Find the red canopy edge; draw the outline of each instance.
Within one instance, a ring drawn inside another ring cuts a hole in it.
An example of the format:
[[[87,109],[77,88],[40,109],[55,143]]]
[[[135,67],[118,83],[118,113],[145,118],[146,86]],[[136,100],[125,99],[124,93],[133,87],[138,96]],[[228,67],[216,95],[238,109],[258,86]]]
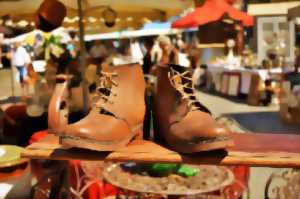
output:
[[[224,0],[206,0],[203,6],[196,8],[195,11],[178,20],[172,23],[172,28],[186,28],[197,27],[201,25],[220,20],[223,16],[227,14],[232,19],[237,21],[241,21],[242,25],[247,26],[253,26],[254,22],[254,18],[246,13],[239,10],[233,7]]]

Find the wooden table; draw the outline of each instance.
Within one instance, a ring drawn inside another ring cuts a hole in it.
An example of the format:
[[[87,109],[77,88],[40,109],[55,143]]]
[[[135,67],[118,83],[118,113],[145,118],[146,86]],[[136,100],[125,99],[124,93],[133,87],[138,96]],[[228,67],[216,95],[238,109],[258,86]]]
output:
[[[250,90],[251,84],[251,78],[253,75],[257,75],[260,81],[264,81],[275,75],[281,75],[283,71],[282,72],[282,68],[264,69],[250,69],[242,67],[236,68],[230,68],[221,66],[209,65],[207,69],[211,73],[212,77],[213,85],[214,83],[216,87],[220,92],[221,81],[221,77],[223,73],[238,73],[241,75],[240,78],[240,84],[239,89],[240,87],[239,93],[246,94],[248,94]],[[288,71],[290,70],[292,69],[288,69]]]
[[[22,152],[22,157],[34,159],[42,159],[65,160],[73,159],[90,160],[120,161],[122,162],[126,161],[145,162],[168,162],[179,163],[202,164],[225,165],[242,165],[255,166],[278,167],[285,167],[300,168],[300,135],[278,134],[234,134],[233,137],[235,144],[235,146],[224,151],[203,152],[189,155],[185,155],[177,153],[150,141],[138,140],[131,142],[128,146],[111,153],[107,152],[99,152],[81,149],[64,149],[59,143],[59,138],[53,135],[49,135],[40,141],[29,146]]]

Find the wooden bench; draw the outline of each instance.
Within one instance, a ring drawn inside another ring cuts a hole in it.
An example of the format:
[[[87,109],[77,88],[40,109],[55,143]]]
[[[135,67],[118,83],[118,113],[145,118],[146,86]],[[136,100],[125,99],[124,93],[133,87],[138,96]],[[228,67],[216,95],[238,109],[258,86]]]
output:
[[[26,158],[37,159],[70,160],[70,159],[91,160],[100,160],[122,162],[126,161],[145,162],[166,162],[181,163],[202,164],[225,165],[242,165],[255,166],[278,167],[285,167],[300,168],[300,135],[284,134],[250,134],[234,134],[233,137],[235,143],[234,147],[229,148],[225,151],[221,150],[222,151],[203,152],[189,155],[177,153],[150,141],[140,140],[133,141],[126,147],[114,152],[99,152],[80,149],[64,149],[59,143],[59,138],[53,135],[49,135],[40,141],[28,146],[21,155]]]

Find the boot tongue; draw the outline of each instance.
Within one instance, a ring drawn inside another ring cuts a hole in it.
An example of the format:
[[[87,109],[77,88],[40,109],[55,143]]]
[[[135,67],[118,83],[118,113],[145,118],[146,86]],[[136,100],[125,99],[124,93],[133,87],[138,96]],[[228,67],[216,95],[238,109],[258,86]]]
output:
[[[181,74],[182,74],[187,71],[189,71],[189,72],[183,76],[187,78],[181,78],[181,82],[182,84],[187,86],[191,88],[193,87],[192,82],[190,79],[191,77],[191,72],[189,70],[190,69],[179,65],[173,64],[169,64],[170,69],[171,68],[177,72]],[[193,89],[185,88],[185,92],[191,94],[189,93],[193,93]]]
[[[190,89],[194,87],[193,86],[191,79],[190,81],[191,77],[191,73],[188,68],[178,65],[173,64],[169,64],[170,69],[171,68],[177,72],[181,74],[185,73],[184,76],[185,78],[182,77],[180,81],[181,81],[182,84],[187,86],[188,87],[190,88],[184,88],[184,91],[189,94],[190,94],[194,93],[193,89]],[[186,73],[184,72],[188,71],[190,72]]]
[[[192,95],[188,98],[191,100],[196,101],[195,103],[194,101],[194,106],[198,107],[200,111],[202,111],[211,114],[210,110],[203,105],[196,99],[195,92],[193,88],[193,83],[191,79],[191,71],[183,76],[187,78],[183,78],[182,76],[181,81],[182,84],[188,86],[184,88],[184,92]],[[181,74],[189,70],[190,69],[179,65],[173,64],[169,64],[169,67]]]
[[[169,64],[169,67],[176,71],[180,73],[182,73],[188,70],[188,68],[178,65],[174,64]]]

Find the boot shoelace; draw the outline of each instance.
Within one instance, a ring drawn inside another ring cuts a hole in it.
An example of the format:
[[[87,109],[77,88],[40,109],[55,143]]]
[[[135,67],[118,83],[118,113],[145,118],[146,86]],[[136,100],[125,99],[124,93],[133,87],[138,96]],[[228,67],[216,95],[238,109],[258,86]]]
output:
[[[114,77],[118,76],[118,74],[113,72],[105,72],[101,71],[100,73],[99,82],[99,86],[97,87],[98,97],[102,100],[97,100],[96,105],[99,109],[100,107],[100,113],[109,114],[109,111],[108,111],[103,108],[103,104],[106,103],[111,103],[112,105],[113,101],[111,100],[111,96],[116,96],[117,94],[112,92],[112,87],[117,87],[118,85],[118,83],[114,81]]]
[[[201,106],[194,93],[193,83],[192,82],[192,78],[187,77],[187,74],[189,74],[189,71],[186,71],[182,73],[180,73],[177,71],[171,68],[169,69],[172,70],[168,73],[168,77],[172,86],[180,93],[182,99],[186,99],[188,104],[188,106],[192,111],[197,110],[201,110],[202,107]],[[183,83],[183,79],[187,80],[187,83]],[[185,90],[190,90],[191,92],[189,93]]]

